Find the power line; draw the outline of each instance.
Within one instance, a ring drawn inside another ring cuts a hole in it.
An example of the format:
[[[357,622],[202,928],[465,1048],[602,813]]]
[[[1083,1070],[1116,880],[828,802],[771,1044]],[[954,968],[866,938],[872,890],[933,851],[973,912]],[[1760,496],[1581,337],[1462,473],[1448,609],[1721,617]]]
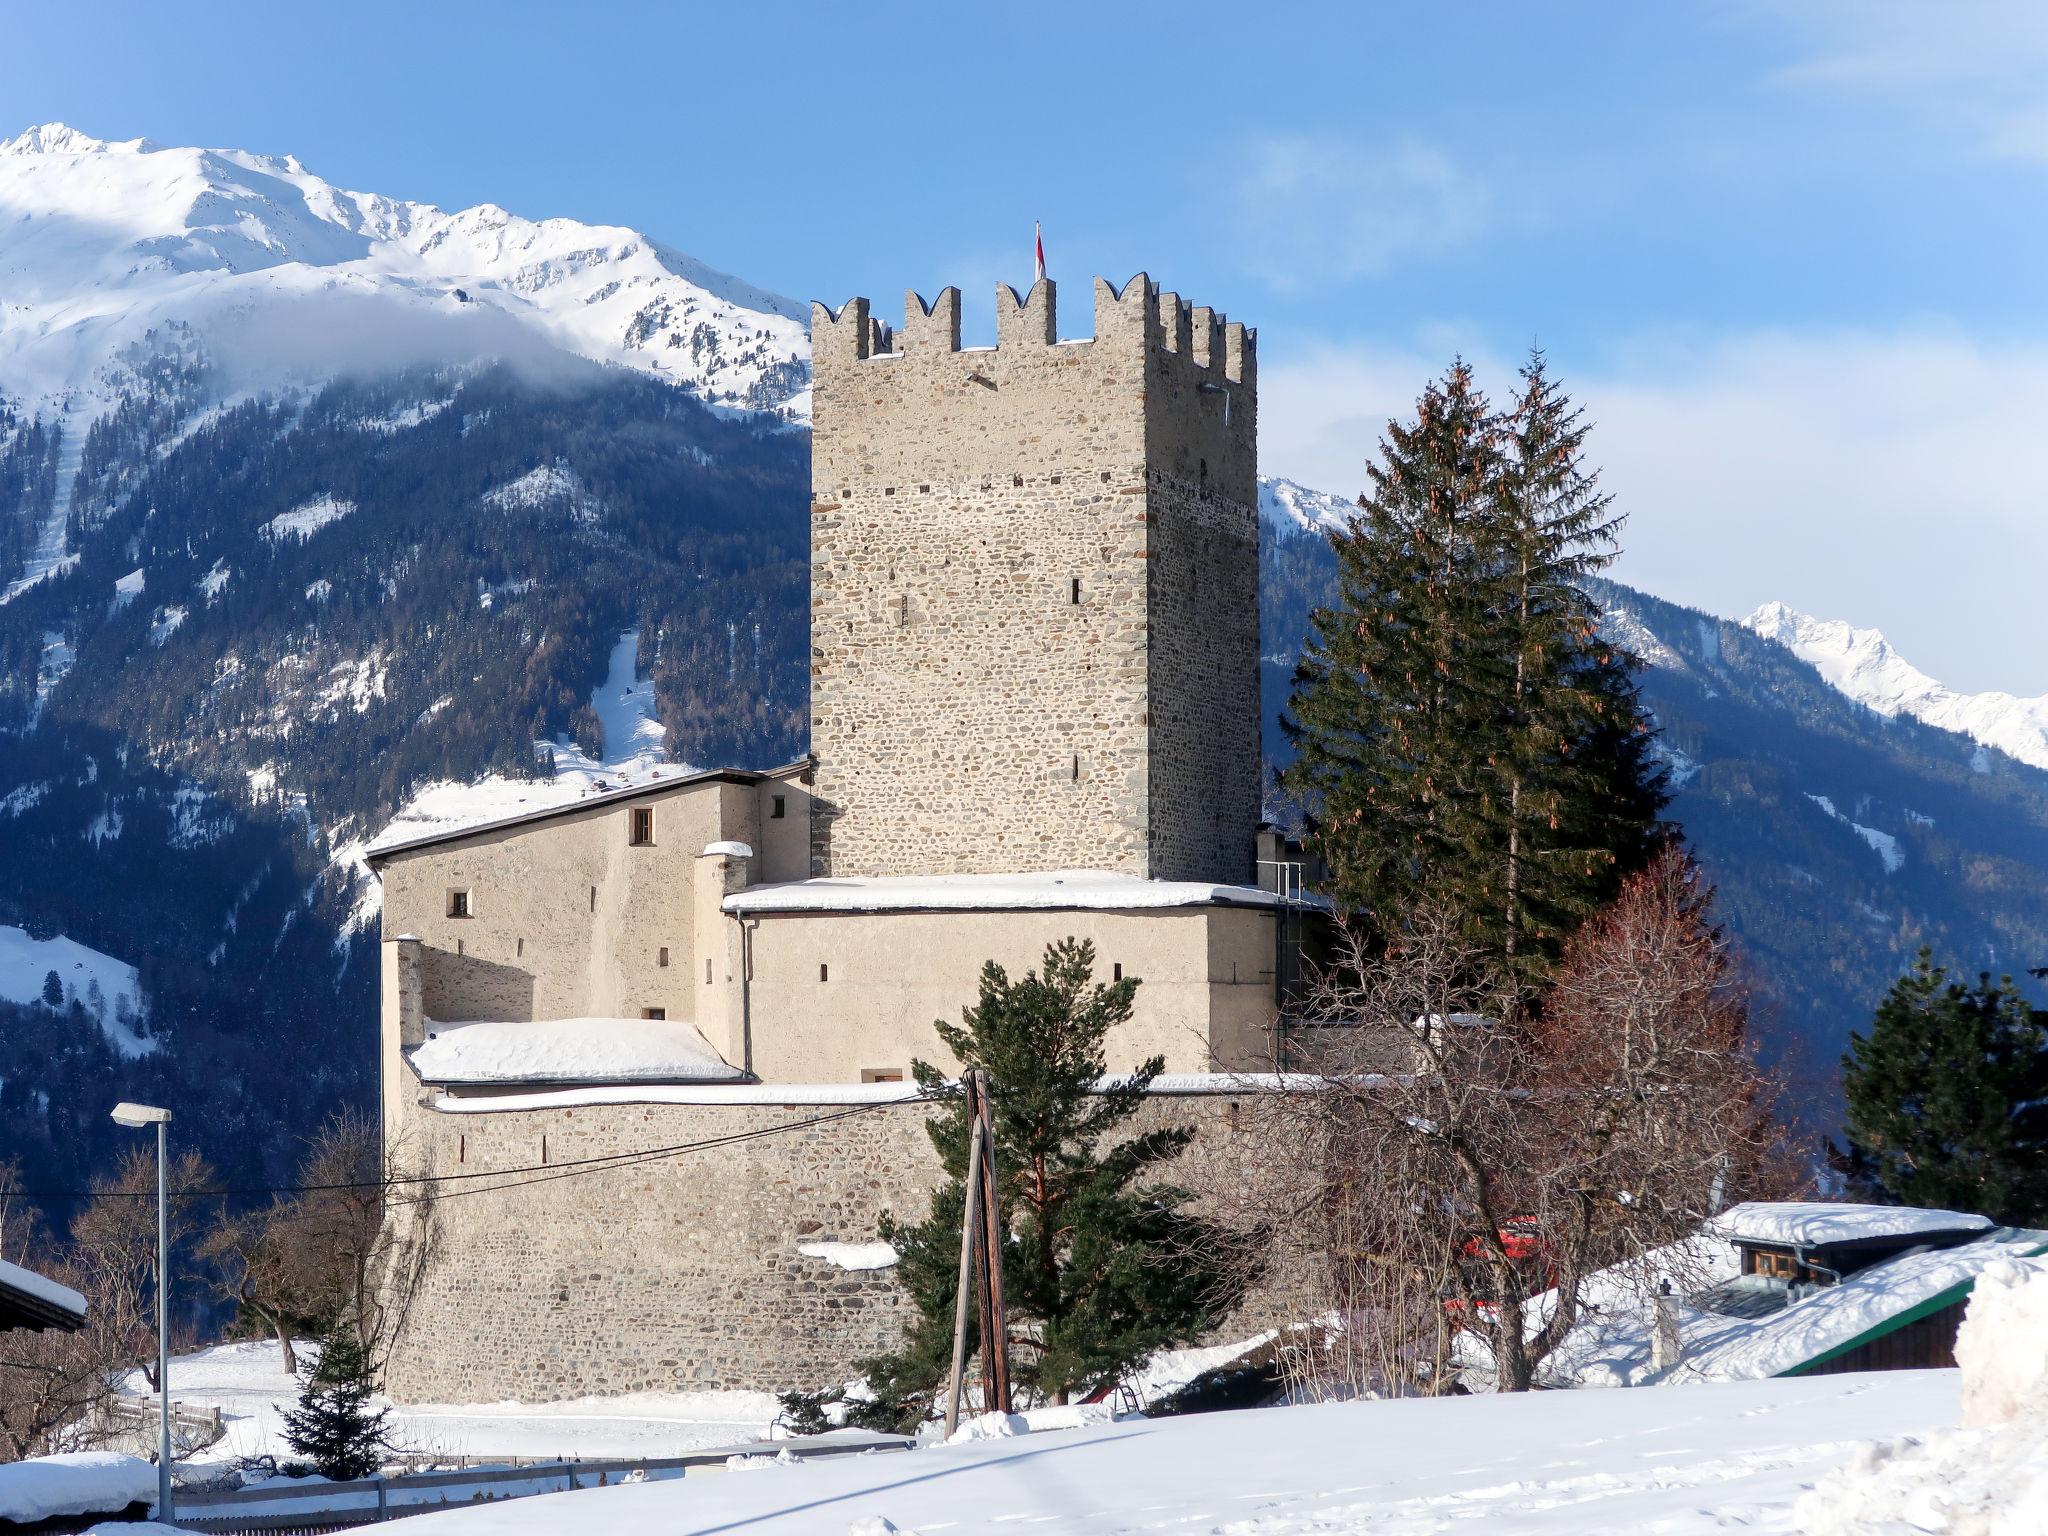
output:
[[[539,1174],[540,1178],[453,1192],[441,1199],[467,1193],[480,1193],[624,1167],[824,1125],[904,1103],[936,1102],[936,1096],[882,1100],[792,1122],[662,1147],[599,1155],[581,1159],[448,1174],[411,1176],[322,1184],[236,1187],[170,1191],[175,1199],[186,1200],[368,1191],[415,1185],[436,1185]],[[0,1197],[42,1200],[81,1199],[155,1199],[153,1191],[97,1190],[64,1190],[44,1191],[0,1187]],[[430,1193],[387,1204],[410,1205],[436,1198]]]

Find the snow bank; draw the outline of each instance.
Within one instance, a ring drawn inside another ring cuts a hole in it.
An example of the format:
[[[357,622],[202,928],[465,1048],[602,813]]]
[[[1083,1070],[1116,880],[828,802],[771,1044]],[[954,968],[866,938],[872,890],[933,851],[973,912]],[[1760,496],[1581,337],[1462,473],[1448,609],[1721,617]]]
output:
[[[0,1260],[0,1284],[54,1306],[83,1319],[86,1313],[86,1299],[75,1290],[38,1273],[7,1261]]]
[[[426,1041],[411,1053],[411,1063],[425,1081],[439,1083],[727,1082],[740,1080],[745,1073],[727,1063],[692,1024],[683,1020],[583,1017],[523,1022],[428,1023]]]
[[[1962,1428],[1938,1432],[1925,1440],[1893,1439],[1867,1447],[1802,1500],[1793,1514],[1799,1530],[1811,1536],[1902,1536],[1906,1533],[1940,1533],[1944,1536],[2037,1536],[2048,1529],[2048,1261],[2018,1260],[1993,1265],[1980,1276],[1958,1338],[1956,1352],[1962,1373]]]
[[[2028,1414],[2048,1416],[2048,1259],[2005,1260],[1986,1269],[1977,1281],[1954,1350],[1963,1375],[1963,1424],[1978,1427],[2011,1423]]]
[[[100,1513],[115,1514],[138,1502],[153,1505],[157,1491],[156,1467],[141,1458],[109,1452],[82,1452],[40,1458],[0,1466],[0,1520],[25,1524],[68,1516]]]
[[[1956,1415],[1955,1372],[1905,1372],[1645,1393],[1555,1393],[1363,1402],[1104,1422],[1023,1440],[1003,1435],[893,1455],[851,1455],[752,1472],[591,1490],[423,1515],[420,1536],[503,1536],[582,1531],[628,1536],[724,1531],[756,1536],[830,1536],[855,1529],[935,1532],[1038,1531],[1084,1536],[1115,1533],[1228,1532],[1260,1536],[1356,1536],[1455,1531],[1551,1536],[1655,1532],[1659,1536],[1790,1530],[1793,1503],[1865,1439],[1927,1433]]]
[[[1281,906],[1285,898],[1259,888],[1201,882],[1168,882],[1101,870],[1069,870],[1030,874],[991,874],[815,879],[753,887],[728,896],[722,905],[729,912],[942,910],[1121,910],[1203,905]]]
[[[978,1415],[959,1424],[947,1443],[958,1444],[997,1439],[1011,1438],[1031,1433],[1031,1424],[1021,1415],[991,1411]]]
[[[1730,1207],[1708,1223],[1709,1230],[1731,1239],[1800,1247],[1810,1247],[1866,1239],[1991,1230],[1995,1224],[1983,1215],[1935,1209],[1822,1202],[1747,1202]]]

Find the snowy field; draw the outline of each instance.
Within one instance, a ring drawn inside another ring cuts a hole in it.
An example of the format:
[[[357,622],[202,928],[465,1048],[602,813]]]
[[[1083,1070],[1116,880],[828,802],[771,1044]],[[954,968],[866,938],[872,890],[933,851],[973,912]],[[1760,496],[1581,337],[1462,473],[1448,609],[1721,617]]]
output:
[[[500,1536],[582,1530],[638,1536],[744,1531],[750,1536],[871,1536],[1019,1530],[1038,1536],[1223,1533],[1233,1536],[1410,1536],[1449,1531],[1545,1536],[1799,1530],[1794,1508],[1806,1489],[1873,1443],[1921,1435],[1958,1422],[1959,1373],[1943,1371],[1710,1385],[1680,1390],[1596,1391],[1268,1409],[1118,1423],[895,1453],[549,1496],[421,1517],[420,1536]]]
[[[40,1000],[49,974],[57,974],[67,1004],[74,998],[95,1015],[109,1041],[120,1054],[131,1059],[154,1051],[156,1042],[137,1033],[130,1021],[146,1014],[147,1008],[137,968],[61,935],[38,940],[19,927],[0,924],[0,999],[25,1005]]]
[[[658,1457],[761,1439],[779,1407],[768,1393],[713,1392],[681,1394],[649,1394],[534,1405],[411,1406],[392,1413],[392,1443],[401,1451],[437,1458],[549,1459],[553,1458]],[[171,1391],[173,1401],[201,1408],[219,1406],[226,1420],[226,1438],[189,1459],[196,1464],[219,1464],[268,1455],[283,1461],[293,1457],[284,1439],[283,1412],[297,1403],[298,1383],[284,1373],[278,1344],[268,1341],[225,1344],[172,1360]],[[145,1397],[149,1390],[138,1372],[124,1382],[124,1392]]]

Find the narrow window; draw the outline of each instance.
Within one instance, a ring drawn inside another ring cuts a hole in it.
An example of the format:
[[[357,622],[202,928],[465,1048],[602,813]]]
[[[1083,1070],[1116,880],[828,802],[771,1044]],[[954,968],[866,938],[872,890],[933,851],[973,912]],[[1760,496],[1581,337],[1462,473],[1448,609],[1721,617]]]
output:
[[[883,1068],[862,1068],[861,1080],[864,1083],[899,1083],[904,1081],[904,1074],[902,1068],[887,1067]]]
[[[1071,777],[1073,782],[1078,782],[1081,776],[1081,767],[1079,754],[1075,753],[1072,758],[1071,769]]]
[[[654,811],[652,807],[637,807],[631,811],[631,843],[635,846],[651,846],[654,842]]]
[[[1206,458],[1199,459],[1199,480],[1201,484],[1206,484],[1208,473]]]
[[[819,981],[823,983],[829,980],[828,964],[821,962],[819,966]]]
[[[461,939],[457,939],[457,953],[459,957],[465,953],[465,942]]]
[[[1234,1132],[1241,1129],[1240,1105],[1238,1101],[1232,1100],[1226,1104],[1226,1123],[1229,1130]]]
[[[466,1134],[460,1134],[458,1138],[458,1164],[466,1163]]]
[[[786,800],[784,795],[773,795],[771,803],[771,819],[784,819],[786,815]]]
[[[1013,475],[1013,488],[1021,488],[1024,484],[1024,478],[1021,474]]]
[[[641,1010],[641,1017],[645,1020],[666,1020],[665,1008],[655,1007],[648,1007]]]
[[[1070,599],[1071,604],[1078,605],[1081,601],[1081,583],[1080,578],[1076,577],[1071,580]]]
[[[705,961],[705,984],[710,985],[713,979],[711,958],[707,957]]]
[[[658,949],[658,966],[665,968],[670,965],[670,955],[669,948],[661,945]]]
[[[523,957],[523,947],[524,941],[522,936],[516,940],[515,949],[515,957]]]
[[[546,1132],[541,1134],[541,1142],[540,1163],[545,1166],[548,1162],[548,1140]]]
[[[593,884],[589,889],[589,903],[590,911],[594,914],[597,902],[597,888]]]
[[[473,914],[471,904],[471,892],[466,889],[452,889],[448,892],[447,915],[451,918],[470,918]]]
[[[1113,981],[1121,981],[1123,978],[1123,968],[1120,962],[1113,964]]]

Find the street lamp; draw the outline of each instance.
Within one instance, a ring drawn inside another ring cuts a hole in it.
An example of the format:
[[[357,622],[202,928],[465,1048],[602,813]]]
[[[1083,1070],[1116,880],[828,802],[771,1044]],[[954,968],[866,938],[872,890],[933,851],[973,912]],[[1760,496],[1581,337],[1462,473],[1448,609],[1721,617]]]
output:
[[[168,1110],[123,1101],[111,1112],[115,1123],[135,1129],[155,1126],[157,1143],[158,1250],[156,1268],[159,1394],[160,1398],[160,1441],[157,1520],[168,1525],[173,1519],[171,1420],[168,1375],[168,1217],[166,1160],[167,1126],[172,1117]]]

